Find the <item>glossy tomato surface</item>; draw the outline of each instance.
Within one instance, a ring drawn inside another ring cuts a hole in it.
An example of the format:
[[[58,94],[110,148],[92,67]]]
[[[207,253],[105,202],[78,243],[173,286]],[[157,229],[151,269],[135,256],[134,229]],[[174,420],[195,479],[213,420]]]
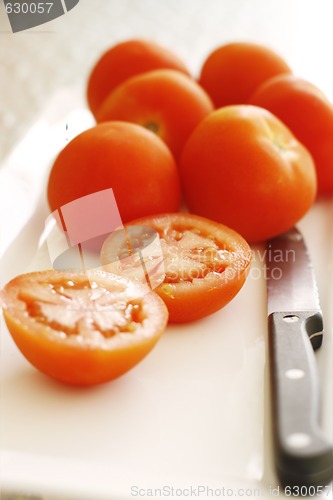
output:
[[[239,232],[249,242],[262,241],[275,236],[291,228],[307,211],[312,205],[316,196],[316,174],[313,160],[310,154],[283,123],[271,113],[264,109],[254,106],[243,105],[239,106],[228,106],[215,111],[200,123],[185,145],[180,165],[186,203],[190,211],[224,224]]]
[[[136,124],[116,121],[102,123],[85,131],[74,138],[59,154],[53,164],[48,181],[47,193],[49,205],[52,211],[80,198],[112,187],[122,221],[127,222],[138,217],[178,210],[180,202],[180,188],[179,173],[173,155],[163,141],[152,132]]]
[[[169,322],[180,323],[196,320],[215,312],[227,304],[238,293],[245,281],[251,260],[251,249],[245,240],[233,230],[204,218],[186,213],[176,213],[140,219],[132,222],[126,227],[139,226],[152,228],[159,234],[164,266],[164,279],[155,289],[156,293],[163,299],[169,311]],[[111,235],[104,243],[101,254],[101,260],[106,266],[110,265],[112,269],[116,268],[112,262],[113,240]]]
[[[269,78],[282,73],[290,73],[291,70],[286,61],[270,48],[263,45],[246,42],[234,42],[217,47],[214,51],[209,54],[202,67],[199,82],[211,97],[216,107],[246,103],[249,97],[260,84]]]
[[[194,129],[214,108],[208,94],[191,78],[178,71],[168,69],[152,71],[130,78],[116,88],[105,100],[96,117],[98,122],[117,120],[129,121],[143,126],[153,131],[167,144],[177,160],[185,143]]]
[[[43,373],[62,382],[79,385],[91,385],[109,381],[125,373],[145,357],[157,342],[167,323],[168,313],[162,300],[153,292],[118,276],[111,275],[99,270],[93,270],[86,273],[73,273],[50,270],[21,275],[9,282],[1,292],[1,303],[6,323],[15,343],[30,363]]]
[[[147,39],[131,39],[119,43],[111,47],[103,53],[95,64],[90,73],[87,84],[87,98],[89,106],[95,116],[105,99],[117,86],[133,76],[157,69],[167,68],[177,70],[189,76],[189,72],[185,65],[177,55],[167,48]]]
[[[333,193],[333,105],[316,86],[305,80],[292,75],[280,75],[268,80],[258,87],[249,100],[249,103],[269,110],[288,126],[297,138],[310,151],[315,163],[318,180],[318,194],[328,195]]]

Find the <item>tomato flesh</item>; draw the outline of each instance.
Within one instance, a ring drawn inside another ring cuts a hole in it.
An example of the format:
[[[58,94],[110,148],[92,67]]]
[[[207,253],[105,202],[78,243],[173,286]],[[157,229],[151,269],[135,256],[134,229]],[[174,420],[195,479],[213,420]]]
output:
[[[211,273],[222,273],[228,265],[230,258],[230,252],[219,246],[212,235],[208,238],[200,235],[197,229],[185,230],[186,231],[173,230],[169,232],[164,232],[160,235],[162,248],[165,259],[164,263],[166,272],[165,283],[191,282],[195,279],[204,278]]]
[[[163,303],[155,293],[130,281],[99,270],[93,270],[86,273],[66,273],[55,271],[46,271],[19,276],[6,285],[1,295],[5,321],[16,344],[28,360],[37,368],[48,375],[64,382],[81,385],[89,385],[108,381],[126,372],[136,364],[152,349],[166,326],[168,314]]]
[[[163,282],[155,288],[156,293],[161,297],[166,304],[169,311],[169,321],[174,323],[196,320],[214,312],[224,306],[238,293],[245,281],[251,260],[251,250],[248,244],[239,234],[223,225],[211,221],[202,217],[183,213],[177,213],[139,219],[133,222],[129,223],[128,227],[138,225],[152,228],[158,233],[163,254],[164,274]],[[115,265],[111,263],[109,257],[111,250],[112,238],[108,237],[102,246],[101,257],[102,264],[111,270],[115,270]]]

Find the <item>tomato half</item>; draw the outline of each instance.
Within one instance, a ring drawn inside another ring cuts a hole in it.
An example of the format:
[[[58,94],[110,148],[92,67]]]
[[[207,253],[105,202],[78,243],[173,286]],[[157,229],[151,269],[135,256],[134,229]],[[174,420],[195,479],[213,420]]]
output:
[[[251,250],[248,244],[239,234],[225,226],[201,217],[184,213],[177,213],[139,219],[129,223],[127,227],[139,225],[153,228],[159,235],[164,264],[164,281],[155,288],[156,293],[163,299],[169,311],[169,321],[177,323],[195,320],[215,312],[224,306],[238,293],[245,281],[251,260]],[[113,252],[113,238],[111,234],[104,242],[101,253],[101,264],[113,266],[110,257]],[[133,272],[138,273],[135,268]]]
[[[121,375],[133,367],[153,348],[166,326],[168,315],[167,310],[163,302],[154,292],[119,276],[115,276],[100,270],[93,270],[86,273],[72,273],[51,270],[20,275],[8,283],[1,293],[1,303],[6,323],[16,344],[28,361],[45,374],[65,383],[80,385],[90,385],[109,381]]]

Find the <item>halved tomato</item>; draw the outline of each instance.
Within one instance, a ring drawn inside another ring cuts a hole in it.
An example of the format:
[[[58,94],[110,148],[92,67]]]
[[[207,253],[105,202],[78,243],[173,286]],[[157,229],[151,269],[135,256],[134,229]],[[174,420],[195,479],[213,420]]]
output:
[[[9,282],[1,293],[1,303],[6,323],[15,342],[25,357],[38,369],[47,375],[66,383],[81,385],[90,385],[109,381],[125,373],[140,361],[154,346],[165,328],[168,317],[167,310],[163,302],[154,292],[127,279],[98,270],[92,270],[85,273],[75,273],[50,270],[21,275]]]
[[[250,247],[247,243],[239,234],[227,227],[199,216],[183,213],[176,213],[138,219],[126,225],[124,229],[134,226],[151,227],[158,233],[163,256],[164,274],[163,282],[155,288],[156,293],[163,299],[169,311],[169,321],[177,323],[196,320],[212,313],[223,307],[238,293],[245,281],[252,256]],[[119,273],[119,263],[114,260],[114,237],[112,233],[104,242],[101,252],[101,262],[108,269]],[[161,277],[160,266],[157,256],[152,254],[150,263],[148,257],[144,263],[145,270],[159,268],[158,276]],[[137,267],[133,265],[133,276],[138,276]],[[129,270],[125,265],[125,274],[130,275]],[[142,231],[143,240],[146,232]],[[154,259],[158,265],[154,267]],[[146,246],[144,240],[142,246]]]

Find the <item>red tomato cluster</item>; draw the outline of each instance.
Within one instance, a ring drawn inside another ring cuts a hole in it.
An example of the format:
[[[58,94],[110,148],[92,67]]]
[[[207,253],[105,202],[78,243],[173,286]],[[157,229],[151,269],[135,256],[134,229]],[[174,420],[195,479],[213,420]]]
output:
[[[153,42],[144,40],[129,40],[112,47],[103,54],[90,72],[87,85],[88,104],[96,120],[96,125],[75,138],[60,152],[51,169],[47,190],[50,209],[54,211],[79,198],[109,188],[113,189],[126,235],[137,226],[157,232],[165,271],[153,291],[146,284],[138,283],[137,268],[127,264],[133,262],[135,251],[126,239],[123,250],[128,255],[121,264],[114,261],[114,238],[112,234],[104,241],[100,256],[104,271],[81,273],[50,271],[19,276],[6,285],[0,297],[7,325],[17,345],[32,364],[48,375],[64,382],[86,385],[104,382],[123,374],[137,363],[153,348],[167,323],[197,320],[220,309],[236,295],[245,281],[251,260],[251,249],[246,241],[262,241],[284,232],[297,223],[313,204],[318,194],[333,194],[333,106],[315,86],[293,75],[287,63],[271,49],[252,43],[229,43],[214,50],[203,63],[199,78],[195,80],[177,55]],[[179,213],[182,195],[190,214]],[[150,257],[149,265],[158,269],[159,262]]]
[[[293,75],[287,63],[271,49],[258,44],[239,42],[222,45],[209,54],[196,81],[176,54],[151,41],[135,39],[117,44],[103,53],[89,74],[87,86],[88,104],[97,121],[97,125],[72,141],[56,159],[48,183],[48,198],[52,211],[81,196],[109,187],[114,189],[123,222],[127,223],[136,218],[179,210],[182,193],[189,211],[227,225],[252,242],[265,240],[290,228],[307,212],[319,194],[333,194],[333,109],[331,104],[316,87]],[[81,176],[76,175],[78,157]]]
[[[288,63],[270,48],[254,43],[238,42],[225,44],[212,51],[204,61],[197,82],[191,77],[189,71],[176,55],[150,41],[132,40],[116,45],[105,52],[90,72],[87,89],[88,101],[98,123],[113,120],[133,122],[152,130],[168,145],[178,165],[184,198],[188,209],[192,212],[230,226],[251,241],[265,240],[290,228],[304,215],[314,202],[317,195],[333,193],[333,106],[315,86],[293,75]],[[111,70],[113,75],[107,83]],[[92,100],[100,105],[91,105]]]

